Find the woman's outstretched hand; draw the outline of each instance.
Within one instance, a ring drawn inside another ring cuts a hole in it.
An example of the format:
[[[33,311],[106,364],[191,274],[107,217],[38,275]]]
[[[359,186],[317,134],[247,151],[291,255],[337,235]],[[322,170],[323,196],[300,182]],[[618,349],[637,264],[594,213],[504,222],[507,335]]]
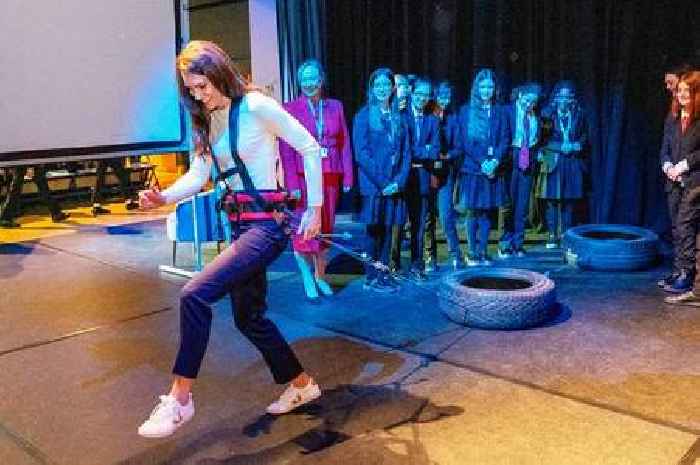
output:
[[[166,200],[162,194],[157,187],[152,188],[154,189],[144,190],[139,192],[139,205],[140,209],[145,210],[156,208],[165,204]]]

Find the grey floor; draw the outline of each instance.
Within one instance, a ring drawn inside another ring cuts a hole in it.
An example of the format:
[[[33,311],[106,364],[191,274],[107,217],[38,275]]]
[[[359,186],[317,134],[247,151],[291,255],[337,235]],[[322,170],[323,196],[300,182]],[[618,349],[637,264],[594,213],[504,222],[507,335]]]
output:
[[[544,327],[521,331],[492,331],[469,329],[450,322],[439,312],[435,295],[440,275],[421,286],[406,285],[395,297],[366,293],[352,263],[339,256],[330,263],[337,295],[318,304],[307,303],[290,253],[285,253],[270,269],[270,314],[324,390],[323,398],[293,414],[276,418],[263,415],[264,407],[279,394],[257,352],[233,327],[228,300],[217,305],[210,346],[195,391],[197,412],[194,420],[167,440],[144,440],[135,431],[168,387],[171,365],[178,342],[178,295],[184,279],[158,273],[157,266],[171,261],[171,244],[165,240],[163,220],[123,226],[91,226],[74,233],[23,243],[0,243],[0,464],[201,464],[700,464],[700,308],[666,306],[654,283],[665,267],[637,273],[584,272],[568,266],[555,254],[533,244],[528,259],[499,263],[548,273],[556,282],[561,313]],[[179,259],[184,265],[191,259],[187,246],[181,246]],[[361,232],[359,225],[344,224],[340,229]]]

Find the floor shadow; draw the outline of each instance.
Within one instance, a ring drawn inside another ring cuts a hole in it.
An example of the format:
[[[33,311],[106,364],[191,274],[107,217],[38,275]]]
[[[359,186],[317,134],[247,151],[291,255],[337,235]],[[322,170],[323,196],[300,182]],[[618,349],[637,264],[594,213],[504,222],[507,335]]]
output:
[[[212,421],[206,427],[188,435],[185,431],[119,463],[123,465],[158,464],[184,465],[299,464],[349,463],[368,464],[403,464],[432,465],[416,430],[412,440],[399,439],[391,433],[392,428],[435,421],[463,413],[461,407],[436,405],[428,398],[417,396],[405,390],[409,378],[419,367],[397,378],[398,369],[405,365],[405,358],[398,354],[375,349],[371,346],[343,338],[305,338],[293,344],[295,352],[322,386],[335,386],[325,390],[320,398],[290,414],[281,416],[263,415],[246,420],[235,414]],[[257,405],[260,397],[268,397],[267,387],[255,384],[265,369],[263,362],[257,362],[236,373],[235,379],[228,379],[227,384],[220,386],[222,392],[251,392]],[[240,380],[250,380],[257,388],[248,385]],[[394,380],[387,384],[377,384],[388,379]]]
[[[39,248],[33,243],[0,243],[0,257],[2,257],[0,264],[0,279],[6,279],[20,274],[24,268],[21,263],[27,256],[35,254],[42,254],[53,253],[43,248]]]
[[[110,235],[140,235],[144,233],[142,228],[140,226],[128,225],[121,225],[117,226],[108,226],[104,228],[105,232]]]
[[[573,314],[571,308],[559,302],[554,304],[552,311],[552,318],[540,325],[529,329],[534,329],[557,326],[566,322],[571,318]]]
[[[341,274],[360,275],[364,274],[364,266],[359,260],[346,253],[339,253],[332,258],[327,265],[326,272],[329,274]]]
[[[394,385],[373,386],[355,385],[342,385],[325,392],[321,399],[289,415],[276,417],[267,414],[255,419],[239,430],[224,426],[213,429],[191,441],[180,441],[176,446],[164,444],[123,462],[119,465],[154,464],[185,465],[250,465],[257,464],[280,465],[333,464],[434,465],[420,437],[418,425],[462,414],[463,408],[456,406],[440,406],[423,397],[416,396]],[[278,433],[288,427],[290,422],[311,424],[309,428],[301,433],[270,446],[260,448],[261,438]],[[228,446],[228,453],[217,452],[208,457],[207,449],[213,444],[238,443]],[[392,428],[408,425],[411,430],[410,440],[392,433]],[[251,441],[249,445],[241,444],[241,434]],[[159,449],[168,457],[158,457],[154,449]],[[231,452],[243,448],[255,451],[242,453]]]
[[[295,414],[321,420],[321,424],[279,445],[250,454],[238,454],[222,458],[206,458],[198,461],[196,465],[243,465],[263,463],[270,464],[352,463],[375,464],[401,464],[428,465],[433,464],[420,438],[418,427],[412,428],[413,437],[409,440],[403,439],[384,433],[398,426],[438,421],[443,418],[460,414],[464,411],[460,407],[435,405],[427,399],[413,395],[393,386],[375,386],[341,385],[325,394],[320,403]],[[243,433],[250,438],[269,433],[278,418],[266,415],[245,426]]]

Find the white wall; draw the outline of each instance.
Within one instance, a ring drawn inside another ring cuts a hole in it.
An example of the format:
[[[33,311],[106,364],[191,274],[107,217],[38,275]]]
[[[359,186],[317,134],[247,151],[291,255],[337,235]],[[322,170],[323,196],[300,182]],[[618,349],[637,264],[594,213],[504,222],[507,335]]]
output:
[[[249,7],[251,50],[251,66],[253,83],[264,88],[275,98],[279,101],[281,99],[280,86],[279,51],[278,46],[276,0],[249,0]]]

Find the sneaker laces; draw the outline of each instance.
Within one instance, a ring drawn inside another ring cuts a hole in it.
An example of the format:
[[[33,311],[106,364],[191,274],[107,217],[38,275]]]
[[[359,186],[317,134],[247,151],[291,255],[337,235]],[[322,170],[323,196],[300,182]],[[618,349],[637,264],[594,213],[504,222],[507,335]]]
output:
[[[148,419],[155,419],[161,417],[164,412],[165,414],[169,408],[175,413],[177,406],[177,400],[172,397],[168,395],[160,395],[160,402],[155,406],[150,415]]]
[[[305,388],[297,388],[292,385],[290,385],[281,395],[279,400],[286,403],[290,403],[294,401],[297,397],[301,397],[301,391]]]

